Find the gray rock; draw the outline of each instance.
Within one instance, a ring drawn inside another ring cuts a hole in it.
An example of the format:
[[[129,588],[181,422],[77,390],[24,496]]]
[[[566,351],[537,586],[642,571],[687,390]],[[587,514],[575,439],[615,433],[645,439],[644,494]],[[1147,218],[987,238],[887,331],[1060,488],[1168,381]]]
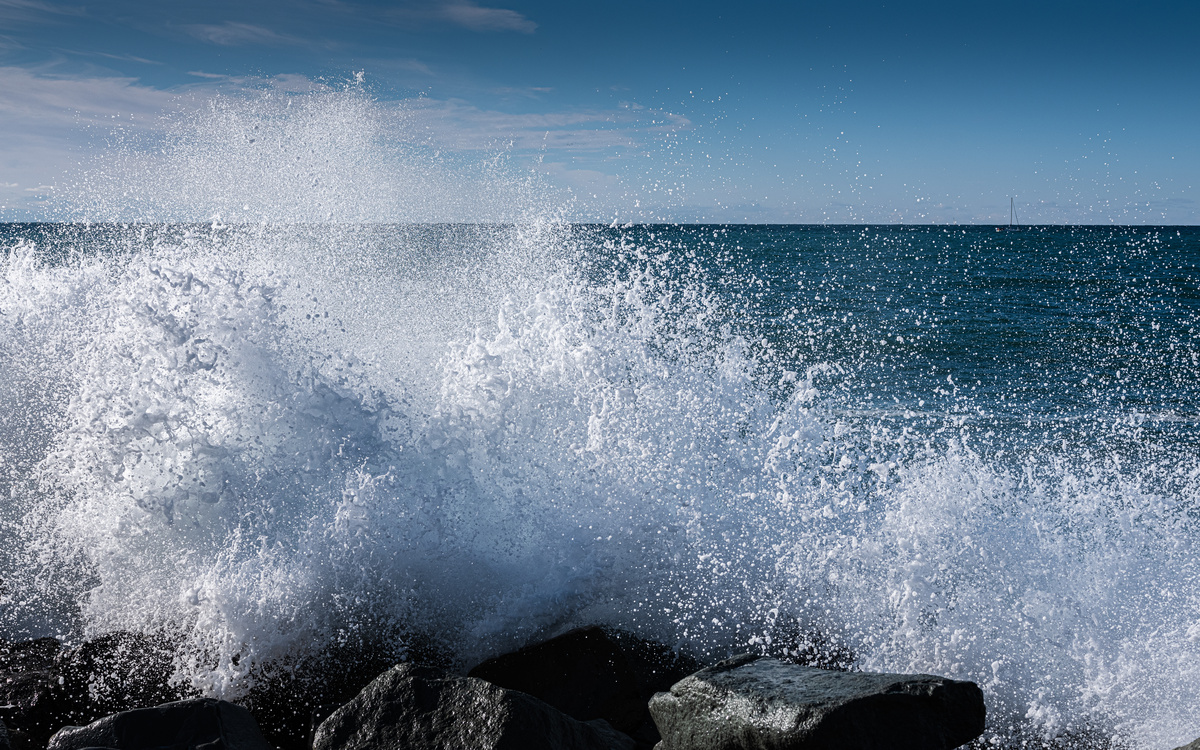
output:
[[[506,689],[476,678],[456,676],[439,669],[401,663],[378,677],[352,700],[336,711],[316,729],[312,750],[524,750],[632,750],[635,743],[602,720],[580,722],[537,699],[522,692]]]
[[[985,713],[982,692],[975,684],[931,676],[840,672],[788,664],[774,659],[746,654],[717,663],[676,683],[668,693],[656,693],[649,707],[663,739],[655,750],[897,750],[945,750],[963,745],[983,733]]]
[[[1177,750],[1200,750],[1200,738],[1199,738],[1186,745],[1174,749]]]
[[[47,750],[83,750],[87,748],[111,748],[115,750],[271,750],[250,712],[229,702],[206,698],[174,702],[154,707],[123,712],[104,717],[84,727],[64,727],[51,738]]]

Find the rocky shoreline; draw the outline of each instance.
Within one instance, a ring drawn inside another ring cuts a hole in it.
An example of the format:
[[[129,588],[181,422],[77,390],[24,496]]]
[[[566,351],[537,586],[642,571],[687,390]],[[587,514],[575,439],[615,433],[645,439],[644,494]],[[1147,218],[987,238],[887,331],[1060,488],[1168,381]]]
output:
[[[984,732],[984,695],[975,684],[926,675],[875,674],[805,666],[747,653],[705,667],[665,646],[622,632],[588,626],[483,662],[462,676],[449,670],[434,657],[395,664],[382,652],[364,648],[302,674],[293,670],[250,693],[238,705],[192,694],[168,684],[171,662],[169,644],[141,636],[116,633],[67,650],[52,638],[0,645],[0,750],[153,750],[432,750],[436,748],[520,748],[530,750],[730,750],[737,748],[874,748],[946,750],[969,743]]]

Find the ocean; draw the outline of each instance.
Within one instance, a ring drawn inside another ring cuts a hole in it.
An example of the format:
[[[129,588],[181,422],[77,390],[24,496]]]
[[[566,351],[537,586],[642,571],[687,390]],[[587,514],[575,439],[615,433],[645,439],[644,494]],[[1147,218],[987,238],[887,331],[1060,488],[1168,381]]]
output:
[[[242,696],[265,666],[356,639],[385,640],[397,655],[433,648],[462,666],[581,624],[624,628],[710,659],[749,650],[841,668],[929,673],[977,681],[987,697],[989,746],[1168,748],[1200,736],[1200,319],[1200,229],[1189,227],[758,226],[575,224],[533,211],[516,221],[485,223],[260,222],[4,224],[0,233],[0,638],[86,638],[117,630],[165,634],[177,643],[176,679],[213,695]]]

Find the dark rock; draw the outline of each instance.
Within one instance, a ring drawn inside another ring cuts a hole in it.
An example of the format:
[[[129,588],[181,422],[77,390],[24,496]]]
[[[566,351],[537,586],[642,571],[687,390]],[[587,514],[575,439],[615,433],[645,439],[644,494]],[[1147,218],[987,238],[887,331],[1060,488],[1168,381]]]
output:
[[[606,630],[607,635],[619,646],[627,659],[637,681],[640,701],[644,706],[655,693],[667,690],[675,683],[700,669],[703,665],[688,653],[676,651],[670,647],[658,642],[649,640],[623,630]],[[649,719],[648,710],[644,715]]]
[[[0,750],[10,750],[9,738],[6,727],[3,721],[0,721]]]
[[[335,711],[316,731],[312,750],[460,750],[633,750],[634,741],[602,721],[580,722],[529,695],[474,678],[456,676],[436,668],[401,663],[378,677],[350,702]]]
[[[789,664],[773,659],[747,654],[720,662],[676,683],[668,693],[659,693],[651,700],[650,710],[663,737],[658,750],[733,750],[743,748],[759,750],[947,750],[968,742],[983,733],[985,713],[982,693],[975,684],[926,675],[907,675],[840,672]]]
[[[611,630],[607,634],[619,644],[629,663],[638,682],[641,724],[629,733],[638,743],[640,749],[648,750],[660,740],[660,735],[648,708],[648,702],[657,692],[669,690],[670,686],[701,668],[701,664],[687,652],[679,652],[661,643],[645,639],[625,631]]]
[[[15,643],[0,642],[0,719],[7,725],[9,742],[13,750],[40,750],[56,729],[72,720],[75,701],[71,700],[63,686],[55,664],[62,645],[51,637]]]
[[[1199,738],[1186,745],[1174,749],[1177,750],[1200,750],[1200,738]]]
[[[376,677],[406,657],[411,660],[447,667],[450,659],[412,634],[376,630],[370,637],[348,637],[344,642],[327,647],[315,653],[304,654],[290,661],[265,665],[256,676],[252,689],[239,703],[251,711],[269,742],[280,750],[310,750],[316,728],[337,709],[353,698]]]
[[[468,674],[506,688],[529,693],[579,721],[604,719],[617,729],[636,738],[641,745],[649,746],[658,740],[657,731],[646,707],[649,698],[697,669],[699,665],[664,646],[621,631],[606,631],[596,626],[572,630],[560,636],[486,661],[473,668]]]
[[[12,750],[42,750],[53,733],[62,726],[87,723],[105,715],[129,709],[183,698],[183,691],[167,684],[172,671],[172,648],[165,641],[134,634],[118,633],[101,637],[65,651],[57,640],[48,638],[14,643],[0,643],[0,716],[8,726]]]
[[[84,750],[88,748],[110,748],[117,750],[271,750],[250,713],[244,709],[227,702],[209,698],[198,698],[108,715],[84,727],[64,727],[51,738],[47,750]]]
[[[597,626],[574,629],[555,638],[486,661],[473,668],[467,675],[532,695],[580,721],[604,719],[621,732],[632,733],[642,722],[643,707],[637,678],[625,654],[618,644]]]
[[[29,673],[48,670],[52,667],[61,649],[61,644],[55,638],[42,638],[12,643],[0,640],[0,670],[7,674]]]
[[[169,683],[174,670],[175,645],[164,638],[124,632],[118,632],[102,636],[61,653],[56,660],[56,669],[63,678],[63,686],[70,695],[78,697],[82,711],[92,719],[138,708],[163,704],[199,696],[197,692]]]

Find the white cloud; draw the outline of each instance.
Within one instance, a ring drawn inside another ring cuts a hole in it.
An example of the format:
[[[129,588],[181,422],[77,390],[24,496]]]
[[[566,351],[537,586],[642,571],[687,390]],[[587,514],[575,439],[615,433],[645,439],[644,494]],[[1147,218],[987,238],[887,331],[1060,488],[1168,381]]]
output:
[[[181,96],[138,84],[135,79],[97,76],[68,77],[44,75],[22,68],[0,66],[0,165],[11,188],[21,184],[35,186],[21,191],[23,198],[8,204],[0,218],[19,219],[43,217],[37,196],[43,195],[100,140],[112,133],[114,128],[146,130],[160,127],[159,114],[180,104]]]
[[[11,198],[0,213],[0,219],[54,218],[54,211],[75,198],[78,169],[116,143],[149,145],[171,136],[181,119],[164,115],[193,110],[217,92],[233,97],[268,90],[289,96],[332,91],[329,85],[293,74],[268,78],[230,77],[195,71],[196,84],[165,91],[140,84],[136,79],[87,75],[73,78],[13,67],[0,67],[0,167]],[[579,196],[615,195],[621,192],[605,160],[638,154],[665,132],[678,132],[692,127],[686,118],[661,111],[618,108],[532,113],[512,113],[482,108],[464,101],[418,98],[392,104],[379,103],[380,122],[395,122],[397,130],[380,130],[382,140],[452,154],[449,164],[474,163],[506,152],[541,172],[556,185],[569,187]]]
[[[274,46],[304,43],[301,39],[260,26],[241,22],[227,21],[221,24],[197,24],[184,27],[190,35],[202,41],[222,46],[248,46],[265,45]]]
[[[7,182],[0,182],[0,188],[5,188],[7,189],[19,187],[19,183],[11,182],[13,183]]]
[[[425,63],[419,60],[412,58],[398,59],[392,60],[389,62],[397,68],[416,72],[431,76],[434,74],[431,68]]]
[[[406,103],[413,119],[428,135],[430,145],[457,150],[491,150],[510,147],[518,151],[598,152],[639,147],[649,133],[684,130],[692,126],[688,118],[663,112],[619,110],[584,110],[561,112],[515,114],[479,108],[461,100],[419,99]]]
[[[519,12],[510,9],[485,7],[471,0],[427,0],[423,2],[410,2],[394,9],[388,14],[399,21],[421,23],[446,23],[479,32],[499,32],[510,31],[532,35],[538,25]]]
[[[0,124],[0,131],[45,132],[45,129],[76,129],[82,123],[111,123],[115,116],[155,116],[178,97],[173,94],[139,84],[132,78],[89,76],[72,78],[40,75],[24,68],[0,67]]]
[[[8,23],[23,23],[43,21],[50,17],[65,15],[83,15],[85,11],[80,7],[58,3],[45,2],[41,0],[0,0],[0,19]]]
[[[550,177],[556,182],[570,188],[576,195],[611,198],[613,194],[623,190],[623,183],[619,176],[592,169],[574,168],[564,162],[545,162],[537,166],[537,171]]]
[[[188,75],[214,82],[208,86],[200,85],[201,87],[211,91],[219,90],[225,93],[260,91],[268,89],[289,94],[305,94],[332,90],[330,86],[300,74],[281,74],[267,77],[261,76],[238,76],[208,73],[203,71],[188,71]]]
[[[302,94],[329,91],[330,86],[319,81],[315,81],[302,74],[280,74],[265,79],[251,78],[242,78],[232,79],[234,83],[239,83],[249,89],[261,88],[263,84],[276,91],[291,94]]]
[[[553,93],[554,89],[550,87],[529,86],[525,87],[517,87],[505,86],[490,89],[490,93],[502,96],[517,96],[532,99],[538,99],[546,94]]]
[[[162,62],[129,54],[114,54],[102,52],[96,52],[84,53],[76,52],[76,54],[89,54],[110,59],[154,65],[162,65]]]
[[[531,35],[538,25],[514,10],[483,7],[471,2],[451,2],[443,4],[440,8],[440,14],[445,20],[475,31],[514,31]]]

